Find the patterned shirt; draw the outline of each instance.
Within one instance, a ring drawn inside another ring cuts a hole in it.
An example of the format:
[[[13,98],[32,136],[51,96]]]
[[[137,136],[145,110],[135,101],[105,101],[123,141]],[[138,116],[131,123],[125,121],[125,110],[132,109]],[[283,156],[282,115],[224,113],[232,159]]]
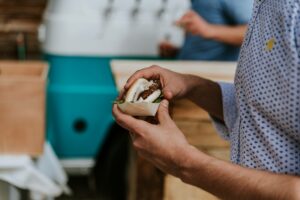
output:
[[[224,118],[225,124],[215,122],[217,128],[223,137],[231,142],[231,160],[235,163],[246,167],[287,174],[300,175],[300,57],[300,0],[255,0],[253,13],[245,40],[242,48],[236,73],[235,81],[234,85],[230,84],[220,83],[222,90],[223,100]]]

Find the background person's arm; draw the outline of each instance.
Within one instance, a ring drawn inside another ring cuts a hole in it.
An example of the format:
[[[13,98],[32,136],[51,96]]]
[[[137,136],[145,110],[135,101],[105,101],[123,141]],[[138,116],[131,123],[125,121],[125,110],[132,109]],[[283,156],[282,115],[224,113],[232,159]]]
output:
[[[244,39],[247,29],[247,25],[230,26],[218,25],[210,24],[210,27],[208,31],[210,32],[208,35],[208,39],[210,39],[224,43],[232,45],[240,46],[243,43]]]
[[[194,35],[197,35],[206,39],[208,39],[213,40],[232,45],[240,46],[242,43],[244,39],[245,34],[247,30],[247,25],[238,25],[234,26],[224,25],[218,25],[209,23],[195,12],[193,11],[188,11],[181,19],[176,22],[177,24],[183,28],[188,32]]]
[[[214,25],[213,29],[214,31],[211,36],[214,39],[218,41],[224,41],[225,43],[229,42],[229,44],[234,44],[238,45],[242,43],[244,37],[247,30],[247,25],[251,18],[252,14],[253,0],[223,0],[222,11],[227,20],[234,24],[233,26],[224,26]],[[234,42],[233,40],[231,41],[234,37]]]

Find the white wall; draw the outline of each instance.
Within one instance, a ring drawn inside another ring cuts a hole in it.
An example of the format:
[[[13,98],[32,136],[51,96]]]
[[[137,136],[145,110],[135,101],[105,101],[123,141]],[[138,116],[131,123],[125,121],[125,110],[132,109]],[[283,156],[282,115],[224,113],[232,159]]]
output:
[[[190,0],[75,0],[50,0],[44,19],[44,28],[41,29],[41,37],[43,41],[44,50],[49,53],[60,54],[80,55],[125,56],[154,56],[158,55],[158,46],[159,42],[167,38],[176,45],[181,45],[184,35],[183,31],[173,24],[190,6]]]

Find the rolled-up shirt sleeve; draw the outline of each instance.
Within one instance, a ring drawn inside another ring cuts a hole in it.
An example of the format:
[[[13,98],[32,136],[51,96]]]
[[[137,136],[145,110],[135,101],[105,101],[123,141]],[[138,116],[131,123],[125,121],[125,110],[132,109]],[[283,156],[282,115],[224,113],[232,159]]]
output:
[[[229,140],[230,138],[230,132],[232,132],[235,123],[237,119],[237,107],[236,102],[235,89],[234,84],[226,83],[219,83],[222,92],[223,112],[224,122],[212,117],[212,120],[214,125],[218,132],[224,139]]]

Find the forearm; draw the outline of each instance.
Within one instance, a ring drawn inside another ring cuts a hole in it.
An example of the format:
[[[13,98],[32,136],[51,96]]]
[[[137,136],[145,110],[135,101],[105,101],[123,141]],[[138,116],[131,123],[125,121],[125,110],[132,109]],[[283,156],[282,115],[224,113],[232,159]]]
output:
[[[233,26],[218,25],[210,24],[209,27],[210,27],[207,36],[207,38],[213,40],[228,44],[233,45],[240,46],[243,42],[247,29],[247,25]]]
[[[251,200],[255,199],[256,200],[264,199],[269,200],[279,200],[287,199],[292,200],[300,198],[300,178],[283,175],[278,175],[266,172],[244,168],[233,164],[210,157],[202,153],[193,147],[189,147],[185,154],[189,159],[185,161],[184,167],[182,167],[181,179],[185,182],[194,185],[203,189],[223,199],[235,200],[236,199]]]
[[[215,82],[195,76],[191,75],[187,75],[186,80],[187,80],[187,84],[189,89],[187,93],[187,98],[205,110],[211,115],[217,118],[222,121],[224,121],[223,116],[222,94],[220,86]]]

